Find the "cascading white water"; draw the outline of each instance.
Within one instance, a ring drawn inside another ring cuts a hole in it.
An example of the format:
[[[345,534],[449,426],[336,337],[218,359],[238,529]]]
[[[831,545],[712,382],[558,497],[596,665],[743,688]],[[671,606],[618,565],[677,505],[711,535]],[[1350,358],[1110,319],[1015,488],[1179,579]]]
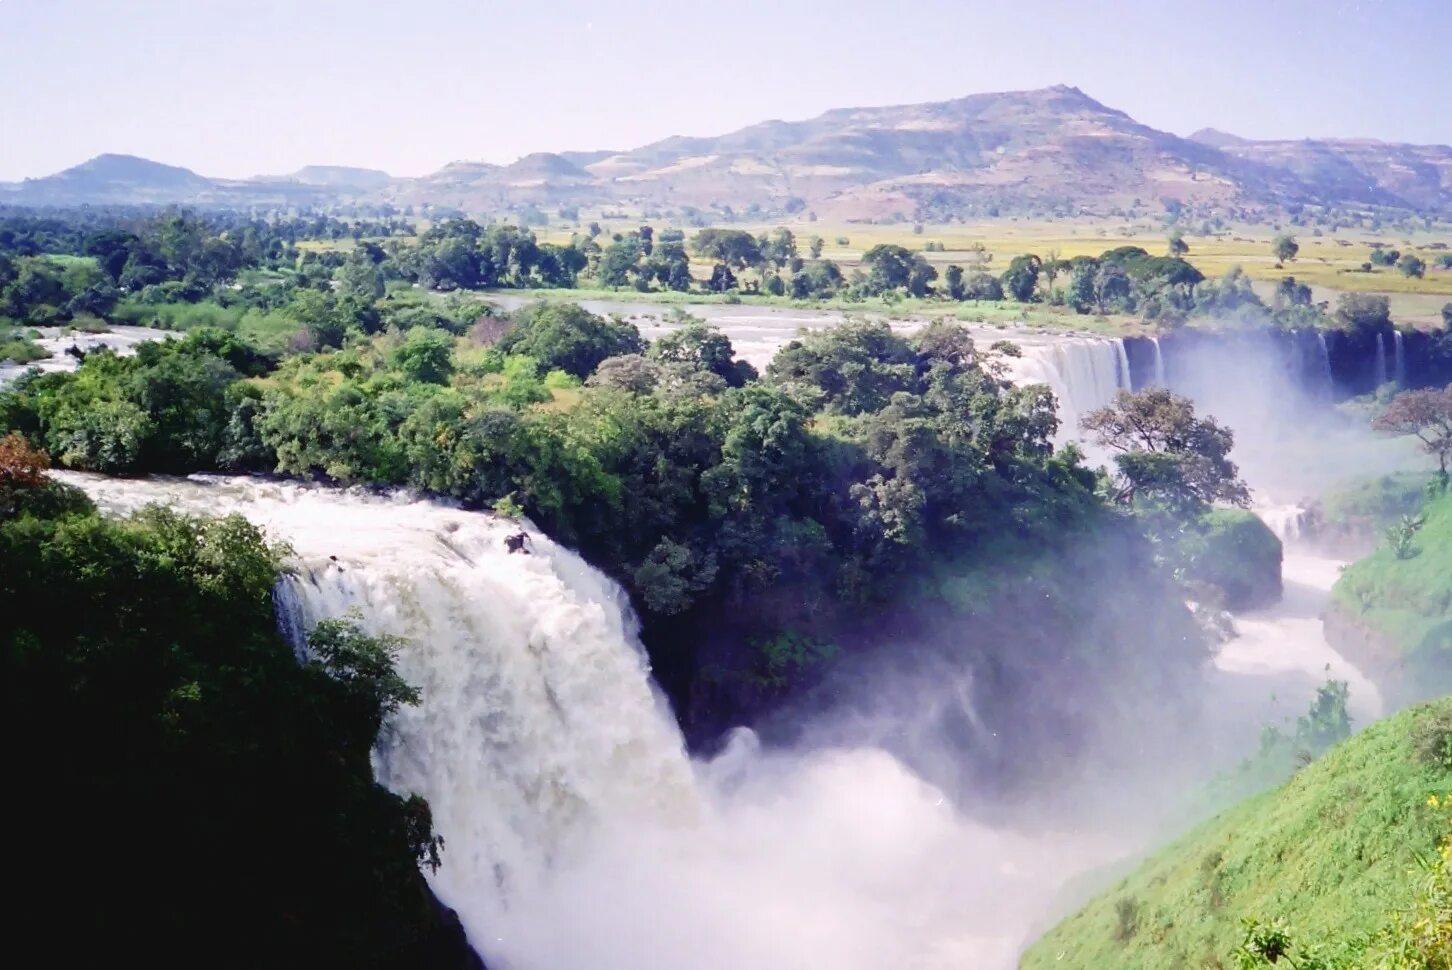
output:
[[[1128,357],[1122,340],[1066,335],[1040,340],[1023,339],[1014,341],[1021,348],[1021,357],[1008,359],[1007,377],[1018,384],[1046,384],[1054,393],[1059,405],[1060,440],[1073,440],[1079,437],[1079,421],[1091,411],[1110,403],[1118,390],[1131,390]]]
[[[1167,387],[1164,361],[1159,337],[1150,337],[1153,348],[1153,366],[1152,387]]]
[[[459,912],[475,946],[499,970],[636,970],[648,966],[701,970],[801,970],[808,967],[1008,970],[1068,877],[1123,853],[1123,841],[1083,833],[999,831],[962,818],[942,794],[883,751],[864,747],[766,753],[743,731],[712,762],[689,762],[673,719],[656,696],[620,589],[572,553],[536,535],[534,555],[509,555],[502,541],[518,524],[402,496],[384,497],[248,479],[122,480],[65,473],[109,512],[126,512],[155,501],[199,513],[239,512],[293,548],[291,572],[277,591],[283,628],[298,637],[317,620],[355,609],[365,629],[407,637],[397,668],[422,697],[389,720],[375,755],[376,776],[394,790],[425,795],[445,843],[442,867],[431,879],[441,898]]]
[[[1348,704],[1356,730],[1366,726],[1383,714],[1383,703],[1378,687],[1327,643],[1321,618],[1330,598],[1330,591],[1346,563],[1320,555],[1302,539],[1309,511],[1298,505],[1263,502],[1253,510],[1283,542],[1283,597],[1277,604],[1236,616],[1236,636],[1222,646],[1216,657],[1216,668],[1232,681],[1222,700],[1228,714],[1246,700],[1242,684],[1249,683],[1262,695],[1269,689],[1274,706],[1287,721],[1304,713],[1319,686],[1329,679],[1346,680],[1349,689]],[[1236,712],[1222,722],[1247,729],[1228,743],[1231,750],[1245,750],[1255,742],[1250,732],[1259,730],[1262,715]]]
[[[1387,366],[1387,358],[1385,340],[1385,334],[1378,332],[1375,353],[1375,386],[1379,387],[1387,383],[1388,379]]]
[[[1318,330],[1316,336],[1322,373],[1327,394],[1331,393],[1334,387],[1334,383],[1328,344],[1325,334]]]
[[[1406,372],[1406,365],[1404,349],[1404,334],[1399,330],[1393,330],[1394,352],[1394,379],[1399,387],[1405,389],[1407,385]]]

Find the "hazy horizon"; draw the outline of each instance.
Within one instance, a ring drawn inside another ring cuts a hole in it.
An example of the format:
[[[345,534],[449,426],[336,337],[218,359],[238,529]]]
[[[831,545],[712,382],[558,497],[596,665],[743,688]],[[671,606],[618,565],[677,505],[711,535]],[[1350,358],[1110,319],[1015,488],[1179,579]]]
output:
[[[831,15],[745,0],[724,10],[673,7],[649,0],[609,5],[560,0],[525,9],[502,3],[424,0],[405,7],[380,0],[312,0],[303,11],[281,0],[148,0],[144,9],[96,0],[0,0],[0,80],[14,95],[0,106],[0,181],[48,175],[104,153],[131,154],[225,178],[286,174],[306,165],[346,165],[417,177],[459,160],[507,163],[535,151],[627,150],[674,135],[712,136],[770,119],[802,120],[833,108],[928,102],[988,92],[1070,85],[1145,124],[1182,135],[1209,126],[1250,138],[1363,137],[1399,142],[1452,144],[1452,119],[1427,105],[1452,83],[1452,68],[1437,47],[1452,34],[1452,7],[1430,0],[1383,4],[1298,0],[1269,6],[1244,0],[1181,5],[1172,25],[1151,0],[1119,3],[1109,41],[1082,29],[1083,7],[1050,0],[1027,12],[987,3],[915,2],[886,22],[863,0],[843,0]]]

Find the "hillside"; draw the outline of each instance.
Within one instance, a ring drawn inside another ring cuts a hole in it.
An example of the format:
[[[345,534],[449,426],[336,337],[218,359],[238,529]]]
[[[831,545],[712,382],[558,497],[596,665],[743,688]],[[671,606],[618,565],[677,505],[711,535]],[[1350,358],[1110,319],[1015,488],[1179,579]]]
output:
[[[1326,198],[1408,209],[1422,209],[1445,212],[1452,189],[1452,147],[1441,145],[1414,145],[1389,143],[1368,139],[1323,139],[1251,141],[1208,128],[1190,136],[1191,140],[1217,148],[1234,157],[1291,173],[1301,182]]]
[[[1327,618],[1327,634],[1333,645],[1378,681],[1384,692],[1411,698],[1452,690],[1452,491],[1422,505],[1420,522],[1401,558],[1386,540],[1372,554],[1348,567],[1333,589],[1333,607]]]
[[[1433,856],[1438,843],[1452,834],[1452,813],[1442,801],[1452,793],[1452,697],[1397,714],[1341,744],[1279,788],[1236,805],[1153,857],[1038,941],[1022,958],[1021,968],[1148,970],[1236,966],[1234,953],[1245,935],[1242,919],[1281,920],[1298,944],[1319,944],[1362,965],[1362,946],[1348,942],[1391,926],[1394,913],[1413,906],[1422,877],[1416,867],[1416,855]]]
[[[179,203],[222,206],[272,204],[316,204],[338,197],[336,184],[305,185],[299,179],[260,179],[233,181],[208,178],[190,170],[130,155],[104,154],[52,175],[16,183],[0,183],[0,204],[39,205],[159,205]]]
[[[1385,144],[1368,140],[1255,142],[1207,129],[1187,139],[1150,127],[1070,86],[1043,89],[983,94],[924,104],[833,109],[806,121],[771,120],[713,137],[673,137],[629,150],[529,154],[508,166],[461,160],[420,178],[391,179],[383,172],[337,166],[309,166],[290,176],[227,182],[124,156],[103,156],[53,176],[0,187],[0,201],[36,204],[175,202],[215,205],[347,200],[451,206],[486,215],[530,205],[592,205],[644,208],[787,212],[810,210],[823,220],[844,221],[978,217],[1025,212],[1076,215],[1187,204],[1201,211],[1246,216],[1292,204],[1373,205],[1452,215],[1452,147]]]
[[[347,166],[309,165],[281,178],[308,185],[333,187],[343,189],[370,190],[382,188],[394,180],[388,173],[380,170]]]

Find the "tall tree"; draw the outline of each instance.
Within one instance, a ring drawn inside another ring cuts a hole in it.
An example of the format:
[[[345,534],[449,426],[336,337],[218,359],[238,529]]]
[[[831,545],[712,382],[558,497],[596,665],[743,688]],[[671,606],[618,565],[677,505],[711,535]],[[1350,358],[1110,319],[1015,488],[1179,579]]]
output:
[[[1272,245],[1272,251],[1278,263],[1294,260],[1299,252],[1299,246],[1293,236],[1282,232],[1274,238]]]
[[[1229,457],[1234,441],[1234,433],[1211,418],[1197,418],[1191,401],[1164,388],[1153,388],[1136,393],[1120,391],[1113,404],[1091,412],[1080,424],[1100,444],[1116,451],[1116,499],[1123,503],[1151,502],[1184,512],[1198,511],[1218,501],[1240,506],[1249,505],[1249,491]]]
[[[1447,464],[1452,451],[1452,384],[1440,389],[1426,389],[1405,391],[1395,396],[1384,411],[1373,420],[1373,429],[1398,434],[1409,434],[1417,437],[1426,452],[1437,457],[1441,474],[1445,480],[1448,473]]]

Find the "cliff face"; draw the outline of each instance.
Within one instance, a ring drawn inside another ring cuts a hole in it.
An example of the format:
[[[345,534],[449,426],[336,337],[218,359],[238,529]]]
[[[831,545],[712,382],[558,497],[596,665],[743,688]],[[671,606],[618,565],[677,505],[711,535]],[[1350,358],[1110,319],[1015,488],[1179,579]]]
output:
[[[1377,629],[1345,608],[1333,602],[1323,617],[1323,626],[1327,642],[1337,652],[1375,683],[1390,708],[1411,697],[1410,685],[1406,683],[1406,655],[1391,636]]]

